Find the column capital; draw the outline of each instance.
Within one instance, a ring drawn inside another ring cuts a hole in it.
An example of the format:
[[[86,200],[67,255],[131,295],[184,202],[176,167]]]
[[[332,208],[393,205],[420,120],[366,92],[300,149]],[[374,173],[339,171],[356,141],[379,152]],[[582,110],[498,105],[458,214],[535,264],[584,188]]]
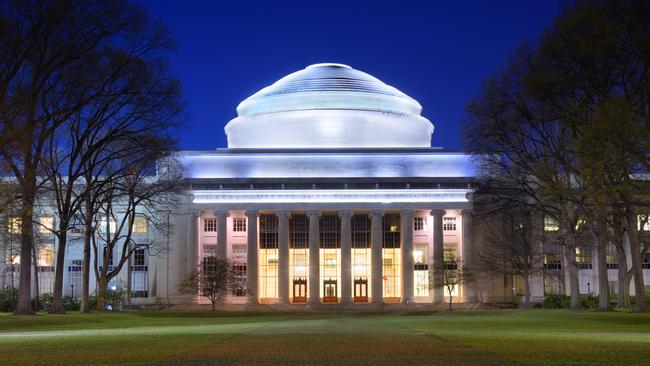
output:
[[[218,217],[229,217],[230,215],[229,211],[225,210],[215,210],[215,215]]]
[[[431,216],[437,216],[439,215],[441,217],[446,215],[447,213],[448,212],[442,209],[436,208],[436,209],[430,211]]]
[[[399,211],[401,216],[414,216],[415,214],[415,210],[411,209],[403,209]]]
[[[274,212],[277,217],[279,218],[283,217],[287,217],[287,218],[291,217],[291,212],[287,210],[279,210]]]
[[[309,210],[311,211],[307,211],[307,215],[311,218],[313,216],[321,217],[321,211],[317,210]]]
[[[246,210],[245,213],[246,217],[251,218],[253,217],[258,218],[260,216],[260,212],[257,210]]]
[[[353,216],[353,211],[351,210],[341,210],[338,212],[338,216],[341,218],[349,218]]]
[[[476,212],[472,209],[461,209],[460,212],[461,216],[465,217],[466,216],[470,216],[474,214]]]
[[[374,210],[370,212],[369,216],[377,216],[382,217],[384,215],[384,211],[382,210]]]

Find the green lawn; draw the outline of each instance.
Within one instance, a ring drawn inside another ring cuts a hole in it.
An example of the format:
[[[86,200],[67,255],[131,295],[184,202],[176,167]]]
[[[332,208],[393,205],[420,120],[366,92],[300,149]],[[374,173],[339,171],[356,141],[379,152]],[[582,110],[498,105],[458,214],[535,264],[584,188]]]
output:
[[[465,365],[556,365],[561,364],[650,365],[650,314],[580,312],[561,310],[502,310],[396,314],[345,314],[329,313],[253,314],[231,313],[216,316],[207,311],[171,312],[167,311],[94,314],[39,315],[35,317],[19,317],[0,313],[0,365],[128,365],[299,365],[412,365],[416,364]]]

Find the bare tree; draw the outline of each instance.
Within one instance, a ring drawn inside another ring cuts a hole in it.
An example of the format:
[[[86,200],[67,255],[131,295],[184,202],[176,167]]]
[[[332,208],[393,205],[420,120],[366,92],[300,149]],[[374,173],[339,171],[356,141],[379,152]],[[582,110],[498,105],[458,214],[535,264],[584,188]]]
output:
[[[150,29],[143,25],[144,14],[140,8],[122,0],[65,0],[43,1],[27,0],[13,1],[5,0],[0,2],[0,155],[2,162],[12,173],[18,187],[21,206],[20,214],[22,221],[20,288],[19,301],[16,314],[33,314],[30,303],[31,265],[31,252],[33,244],[33,226],[34,206],[38,191],[46,179],[42,179],[42,165],[47,143],[60,126],[77,114],[83,113],[84,107],[100,97],[110,98],[113,92],[110,88],[115,78],[120,78],[120,58],[128,59],[132,55],[149,52],[149,48],[135,49],[131,48],[141,36],[148,34]]]
[[[462,268],[462,261],[455,251],[445,251],[442,275],[443,285],[446,289],[448,294],[448,310],[452,310],[453,296],[454,290],[458,289],[469,272]]]
[[[527,308],[531,306],[531,276],[543,274],[543,246],[540,241],[543,239],[534,234],[538,231],[532,218],[532,213],[527,208],[519,206],[501,206],[502,201],[497,198],[493,201],[478,203],[475,207],[481,219],[481,226],[484,232],[479,247],[479,252],[477,256],[477,266],[480,272],[497,274],[504,276],[520,276],[524,286],[523,306]]]
[[[97,201],[99,214],[94,217],[95,225],[101,227],[91,238],[92,249],[95,258],[94,271],[97,283],[97,310],[103,310],[103,301],[110,281],[118,275],[140,244],[134,241],[133,232],[136,217],[144,217],[151,228],[155,229],[163,225],[158,213],[173,204],[177,197],[176,193],[180,190],[183,174],[182,168],[167,149],[173,143],[166,138],[154,135],[147,138],[141,135],[137,145],[141,148],[140,154],[132,155],[125,162],[123,158],[116,162],[115,171],[121,171],[124,175],[112,174],[112,179],[99,194]],[[156,243],[147,244],[151,248]]]
[[[181,283],[178,289],[178,293],[203,297],[207,298],[211,303],[213,311],[216,311],[216,304],[223,304],[232,287],[236,285],[235,282],[236,275],[229,260],[212,256],[203,258],[201,264],[197,270],[188,275],[186,279]]]

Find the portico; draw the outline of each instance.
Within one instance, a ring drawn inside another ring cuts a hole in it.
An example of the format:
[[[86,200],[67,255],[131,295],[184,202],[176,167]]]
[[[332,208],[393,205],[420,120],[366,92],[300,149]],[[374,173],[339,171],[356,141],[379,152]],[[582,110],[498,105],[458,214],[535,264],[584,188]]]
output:
[[[433,125],[422,116],[419,103],[396,89],[365,73],[340,64],[317,64],[292,74],[246,99],[237,108],[238,116],[225,126],[230,147],[209,152],[184,152],[180,157],[189,170],[188,179],[192,187],[192,208],[198,212],[198,259],[210,255],[225,256],[241,271],[241,289],[233,292],[227,301],[251,305],[266,304],[311,307],[317,306],[441,302],[444,296],[442,276],[447,252],[464,258],[463,268],[472,267],[471,258],[463,255],[471,252],[472,222],[470,215],[476,174],[467,155],[429,147]],[[465,288],[472,288],[468,282],[453,292],[458,300],[474,298]]]

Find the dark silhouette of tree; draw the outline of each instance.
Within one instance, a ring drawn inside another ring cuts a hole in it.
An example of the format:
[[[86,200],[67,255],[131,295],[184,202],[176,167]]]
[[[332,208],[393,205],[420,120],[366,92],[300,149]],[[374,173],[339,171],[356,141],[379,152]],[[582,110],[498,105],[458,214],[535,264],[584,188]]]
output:
[[[198,269],[190,274],[181,284],[178,289],[178,293],[203,297],[207,298],[211,303],[213,311],[216,311],[216,304],[222,304],[232,289],[238,286],[236,279],[237,276],[230,261],[226,259],[210,256],[203,259]]]
[[[15,178],[22,222],[20,286],[16,314],[32,314],[30,288],[34,222],[34,206],[38,192],[52,175],[44,173],[43,161],[48,152],[48,144],[63,125],[74,119],[92,118],[93,111],[104,112],[104,118],[111,118],[111,113],[119,113],[117,105],[109,101],[133,98],[136,105],[143,89],[129,88],[129,83],[137,81],[136,75],[144,80],[160,78],[153,70],[165,70],[161,52],[170,46],[160,27],[149,22],[141,8],[123,0],[61,0],[45,1],[25,0],[11,1],[0,1],[0,156],[3,165]],[[65,192],[59,208],[63,217],[56,234],[63,236],[73,205]],[[61,275],[64,255],[58,252],[55,311],[60,311]],[[103,103],[109,110],[94,110],[88,107]],[[69,160],[72,172],[76,170],[76,161]],[[68,183],[53,183],[60,188]]]

